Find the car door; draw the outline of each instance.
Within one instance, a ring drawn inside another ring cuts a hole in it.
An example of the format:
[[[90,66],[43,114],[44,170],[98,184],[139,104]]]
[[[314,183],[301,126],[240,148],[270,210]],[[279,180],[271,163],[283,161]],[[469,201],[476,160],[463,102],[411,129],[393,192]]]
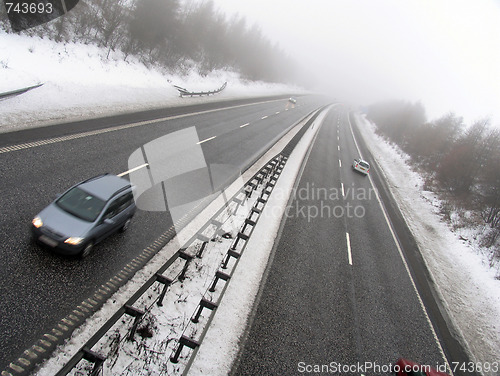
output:
[[[98,221],[98,223],[95,229],[95,233],[96,243],[101,241],[112,233],[117,227],[114,218],[116,216],[118,208],[118,204],[116,200],[113,200],[104,211],[103,215],[101,217]]]
[[[134,213],[131,209],[133,205],[133,192],[128,192],[117,199],[116,202],[117,207],[113,219],[115,221],[117,228],[121,228],[124,224],[131,216]]]

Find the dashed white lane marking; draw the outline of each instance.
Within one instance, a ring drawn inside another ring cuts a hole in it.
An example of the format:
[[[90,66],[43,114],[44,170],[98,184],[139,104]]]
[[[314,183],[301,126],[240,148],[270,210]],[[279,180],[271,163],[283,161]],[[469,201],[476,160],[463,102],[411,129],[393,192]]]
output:
[[[340,145],[338,145],[338,151],[340,151]]]
[[[281,112],[279,111],[274,114],[279,114]]]
[[[339,166],[341,169],[342,165],[341,160],[339,158]]]
[[[197,143],[198,145],[206,142],[216,138],[218,136],[214,136],[209,138],[208,138],[204,140],[200,141]]]
[[[247,123],[242,125],[239,127],[242,128],[247,126],[251,123]]]
[[[352,265],[352,257],[350,241],[350,237],[348,232],[346,232],[346,239],[347,247],[348,257],[349,265],[353,266]]]
[[[339,136],[337,136],[337,140],[339,141]]]
[[[148,166],[150,164],[146,163],[142,165],[141,165],[124,172],[117,175],[117,176],[121,177],[130,173],[136,171],[140,169]]]
[[[344,185],[342,182],[341,185],[342,196],[345,197]]]
[[[268,118],[267,114],[266,116],[264,116],[260,119],[262,120]]]

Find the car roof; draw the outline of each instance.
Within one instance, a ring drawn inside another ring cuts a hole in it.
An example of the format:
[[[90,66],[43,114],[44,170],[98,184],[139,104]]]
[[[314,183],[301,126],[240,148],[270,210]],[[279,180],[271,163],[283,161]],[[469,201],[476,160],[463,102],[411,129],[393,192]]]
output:
[[[105,201],[109,200],[113,196],[119,191],[131,186],[130,182],[127,180],[115,175],[108,174],[100,176],[84,181],[77,186],[82,189],[88,193],[93,195]]]

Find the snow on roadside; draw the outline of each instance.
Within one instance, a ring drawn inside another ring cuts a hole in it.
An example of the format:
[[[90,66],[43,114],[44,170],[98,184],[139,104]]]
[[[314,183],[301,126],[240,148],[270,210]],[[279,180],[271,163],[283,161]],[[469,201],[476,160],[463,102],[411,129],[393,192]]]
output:
[[[364,132],[360,132],[377,163],[380,167],[399,206],[417,242],[443,302],[455,325],[461,333],[476,361],[483,364],[495,362],[500,358],[500,281],[495,278],[495,271],[489,267],[487,260],[462,241],[440,217],[436,212],[436,206],[439,201],[431,192],[424,192],[424,182],[420,175],[412,170],[406,162],[404,154],[396,149],[375,133],[375,125],[366,120],[364,116],[356,115],[356,122]]]
[[[45,85],[21,95],[0,100],[0,132],[35,126],[39,126],[128,112],[157,108],[202,103],[209,101],[217,101],[256,96],[281,94],[301,91],[297,88],[284,85],[259,82],[245,82],[235,72],[217,71],[203,77],[194,72],[183,75],[166,73],[156,69],[149,69],[131,56],[125,62],[122,53],[113,53],[107,61],[106,51],[95,46],[78,43],[59,43],[46,39],[15,34],[8,34],[0,29],[0,93],[11,91],[41,83]],[[218,89],[226,80],[229,84],[224,91],[216,96],[197,98],[181,98],[173,85],[178,85],[192,91],[206,91]]]
[[[252,198],[245,200],[241,206],[233,202],[221,214],[216,220],[224,223],[219,230],[211,224],[202,234],[211,239],[203,250],[201,241],[197,240],[184,252],[194,256],[184,278],[181,282],[179,277],[186,262],[179,258],[162,274],[174,282],[169,287],[161,307],[156,304],[163,288],[161,284],[156,284],[134,304],[134,308],[142,310],[145,314],[132,341],[127,339],[133,319],[125,316],[91,349],[106,357],[102,372],[106,374],[139,376],[140,375],[181,374],[189,357],[181,356],[178,363],[168,361],[178,346],[178,339],[183,335],[197,340],[211,311],[204,309],[197,324],[190,322],[202,297],[214,302],[219,299],[222,281],[218,282],[218,288],[213,292],[208,291],[213,279],[234,239],[258,196],[258,191]],[[90,372],[94,365],[83,360],[69,375],[77,375]],[[229,264],[226,273],[233,267]],[[201,251],[202,257],[195,256]]]

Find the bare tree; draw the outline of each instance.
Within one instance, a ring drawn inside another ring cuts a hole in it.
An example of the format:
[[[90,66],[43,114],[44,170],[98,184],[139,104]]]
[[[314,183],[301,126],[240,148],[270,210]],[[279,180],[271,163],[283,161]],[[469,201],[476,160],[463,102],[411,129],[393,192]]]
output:
[[[169,44],[175,42],[175,36],[178,31],[177,15],[179,8],[178,0],[164,0],[160,1],[154,0],[138,0],[132,12],[132,18],[130,24],[130,34],[135,43],[136,51],[145,51],[147,60],[153,62],[161,57],[161,55],[165,53],[164,49],[170,48]]]
[[[438,171],[438,177],[443,184],[452,190],[461,193],[465,193],[470,192],[476,182],[480,172],[488,157],[488,151],[485,147],[487,138],[486,137],[489,126],[489,119],[476,121],[453,146],[449,153],[444,157],[440,164]]]

